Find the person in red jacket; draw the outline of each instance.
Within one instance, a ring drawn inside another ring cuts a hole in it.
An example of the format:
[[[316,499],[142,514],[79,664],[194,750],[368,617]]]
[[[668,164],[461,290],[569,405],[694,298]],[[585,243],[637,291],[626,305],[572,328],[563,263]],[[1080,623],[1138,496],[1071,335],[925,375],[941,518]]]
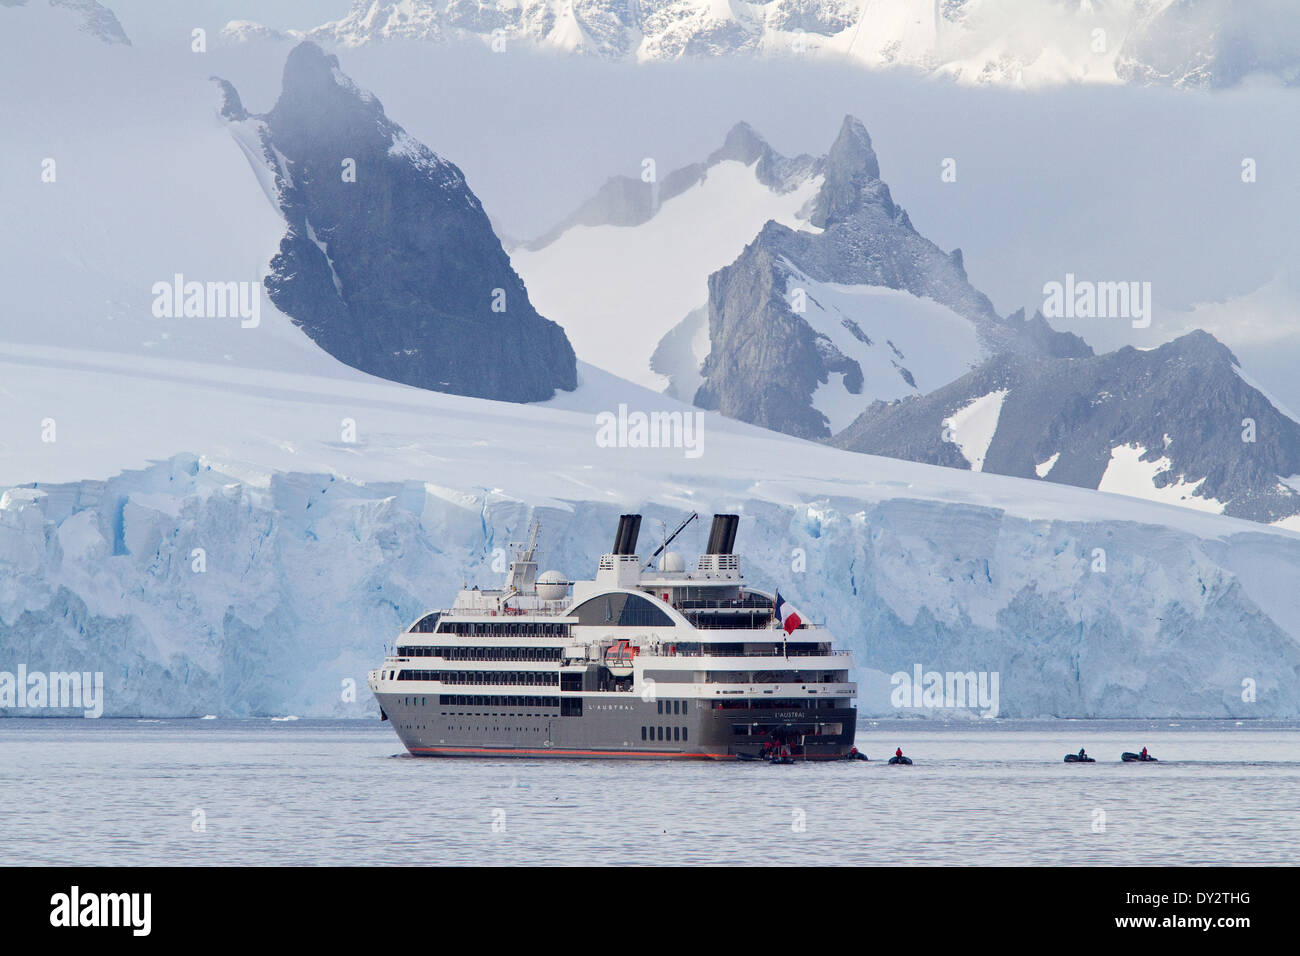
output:
[[[895,756],[900,757],[904,756],[902,751],[900,747],[896,749],[896,751]]]
[[[1140,756],[1144,759],[1148,757],[1148,751],[1146,747],[1144,747],[1141,752]]]

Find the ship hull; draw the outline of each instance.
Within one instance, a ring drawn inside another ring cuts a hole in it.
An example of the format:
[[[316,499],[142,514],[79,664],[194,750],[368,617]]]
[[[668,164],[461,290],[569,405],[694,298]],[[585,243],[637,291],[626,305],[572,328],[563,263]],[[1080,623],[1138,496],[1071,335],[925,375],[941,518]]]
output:
[[[855,745],[856,713],[855,708],[773,709],[728,700],[725,707],[709,700],[645,701],[630,694],[583,698],[580,715],[571,703],[562,716],[559,707],[492,706],[485,702],[459,707],[435,693],[375,695],[406,749],[416,757],[506,757],[536,759],[603,759],[724,760],[760,755],[766,745],[784,746],[796,760],[843,760]]]

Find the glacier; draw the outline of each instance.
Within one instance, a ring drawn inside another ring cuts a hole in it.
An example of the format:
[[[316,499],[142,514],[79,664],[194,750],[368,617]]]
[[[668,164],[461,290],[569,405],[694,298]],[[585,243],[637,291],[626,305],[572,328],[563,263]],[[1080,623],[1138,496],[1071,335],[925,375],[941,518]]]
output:
[[[682,504],[666,500],[532,499],[522,474],[507,488],[441,485],[423,481],[359,481],[327,473],[267,472],[260,477],[202,457],[182,454],[105,479],[9,488],[0,499],[0,664],[104,672],[108,716],[373,716],[363,677],[399,632],[428,608],[447,604],[463,582],[496,583],[504,549],[535,518],[542,522],[543,563],[581,577],[591,573],[621,510],[642,510],[650,527],[680,519]],[[722,492],[716,475],[704,507],[725,507],[743,515],[739,547],[749,581],[781,591],[855,653],[862,714],[891,715],[889,674],[914,668],[1000,674],[1000,717],[1293,717],[1300,713],[1300,596],[1290,584],[1300,572],[1300,537],[1216,517],[1221,534],[1197,533],[1177,508],[1162,509],[1167,525],[1131,520],[1031,518],[1000,508],[909,495],[907,487],[878,488],[879,497],[801,491],[785,481]],[[1255,700],[1243,700],[1243,681],[1254,682]]]

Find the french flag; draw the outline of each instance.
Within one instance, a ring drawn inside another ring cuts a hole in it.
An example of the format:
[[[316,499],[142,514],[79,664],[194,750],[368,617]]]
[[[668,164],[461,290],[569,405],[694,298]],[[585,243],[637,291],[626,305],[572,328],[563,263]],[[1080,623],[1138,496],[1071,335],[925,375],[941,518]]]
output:
[[[787,635],[789,635],[803,623],[801,618],[792,605],[785,601],[778,591],[775,600],[775,611],[777,618],[781,621]]]

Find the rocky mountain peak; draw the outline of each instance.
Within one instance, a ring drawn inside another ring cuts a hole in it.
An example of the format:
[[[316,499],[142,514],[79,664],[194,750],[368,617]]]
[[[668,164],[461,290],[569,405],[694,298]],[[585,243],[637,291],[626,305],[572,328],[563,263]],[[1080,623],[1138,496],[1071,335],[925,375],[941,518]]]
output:
[[[734,160],[749,165],[770,152],[770,147],[760,134],[747,122],[741,121],[734,125],[725,136],[723,144],[708,157],[708,166],[723,160]]]
[[[391,127],[380,102],[373,94],[359,88],[340,70],[338,57],[326,53],[312,41],[302,41],[290,51],[283,72],[281,93],[267,120],[284,135],[309,137],[321,141],[355,137],[365,133],[378,123]]]
[[[1155,352],[1193,360],[1208,366],[1217,365],[1226,368],[1240,367],[1240,362],[1228,347],[1212,334],[1200,329],[1195,329],[1161,345]]]
[[[946,252],[917,232],[903,209],[893,203],[867,129],[858,118],[847,116],[825,158],[816,162],[824,180],[812,202],[809,222],[823,231],[815,232],[768,221],[735,262],[710,276],[707,314],[710,346],[694,401],[697,405],[755,424],[807,438],[827,438],[851,423],[855,414],[876,399],[921,394],[952,380],[992,355],[1004,352],[1065,358],[1092,355],[1078,336],[1053,330],[1042,317],[999,316],[988,298],[970,284],[960,251]]]
[[[880,169],[870,136],[864,124],[853,115],[846,115],[843,121],[839,132],[827,155],[828,167],[832,169],[841,168],[851,172],[863,172],[872,179],[880,179]]]
[[[836,139],[826,157],[824,185],[816,200],[810,221],[819,228],[825,228],[849,218],[865,203],[876,203],[891,219],[897,212],[887,187],[880,179],[880,167],[868,133],[861,121],[852,116],[846,116]]]
[[[505,401],[540,401],[576,387],[576,357],[561,327],[538,314],[478,200],[455,165],[438,156],[386,116],[378,99],[352,82],[341,70],[337,58],[304,41],[287,56],[282,92],[271,112],[254,118],[246,115],[232,86],[223,82],[224,114],[231,122],[254,121],[264,160],[276,176],[278,204],[289,226],[265,283],[272,301],[324,350],[349,365],[378,376],[422,388]]]

